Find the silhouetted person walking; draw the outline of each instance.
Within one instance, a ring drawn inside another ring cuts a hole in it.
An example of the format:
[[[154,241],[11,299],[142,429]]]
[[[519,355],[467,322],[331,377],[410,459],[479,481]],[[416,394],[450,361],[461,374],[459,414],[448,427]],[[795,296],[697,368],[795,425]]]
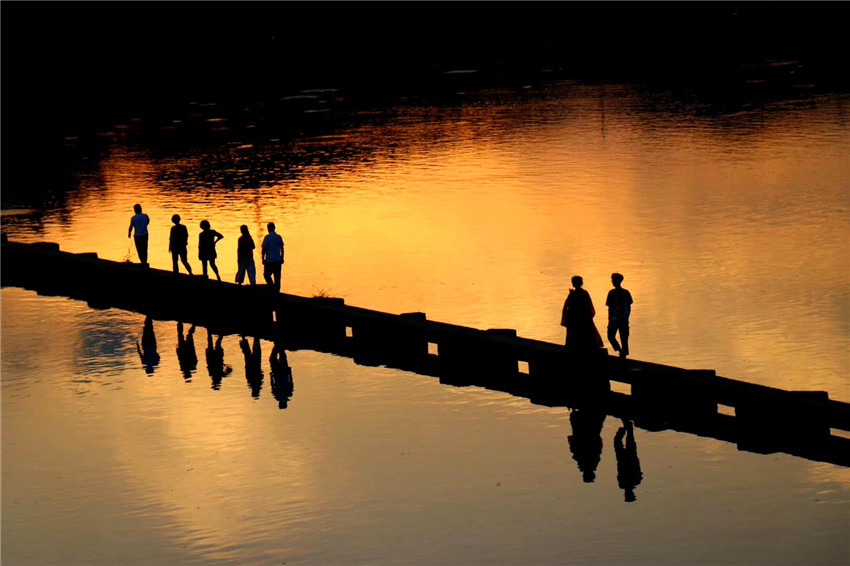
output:
[[[135,204],[133,208],[135,213],[131,218],[128,231],[128,239],[134,234],[134,242],[142,267],[148,267],[148,227],[150,220],[147,214],[142,213],[142,208],[140,204]]]
[[[137,340],[137,349],[141,362],[144,367],[147,374],[152,375],[160,360],[160,356],[157,351],[157,344],[153,326],[153,322],[150,316],[145,318],[141,340],[139,343]]]
[[[629,337],[629,319],[633,300],[629,291],[621,287],[624,276],[618,273],[612,273],[611,278],[614,288],[609,291],[606,301],[608,309],[608,320],[607,337],[614,350],[620,353],[620,357],[624,358],[629,355],[628,341]],[[621,344],[617,340],[617,332],[619,332]]]
[[[192,275],[192,270],[187,260],[188,235],[188,231],[185,225],[180,224],[181,217],[176,213],[171,217],[174,224],[171,229],[169,239],[169,251],[172,257],[173,273],[179,273],[178,260],[181,260],[189,275]]]
[[[223,235],[211,229],[210,224],[206,219],[199,224],[202,231],[199,235],[199,258],[202,263],[202,270],[204,278],[208,276],[207,264],[209,264],[219,281],[221,280],[215,261],[217,256],[216,247],[217,242],[223,239]]]
[[[238,240],[237,247],[237,252],[238,270],[236,276],[236,282],[240,285],[243,283],[246,271],[251,285],[256,285],[256,272],[253,252],[254,254],[255,244],[246,225],[240,226],[241,235]]]
[[[254,337],[253,342],[253,347],[249,346],[248,340],[243,336],[240,340],[240,347],[243,353],[245,360],[245,372],[247,383],[251,390],[252,396],[255,399],[259,397],[263,382],[262,357],[260,341],[259,337]]]
[[[279,409],[285,409],[294,391],[294,387],[291,369],[288,363],[285,350],[279,342],[275,341],[269,360],[271,369],[270,374],[270,380],[272,395],[278,402]]]
[[[264,268],[264,278],[267,284],[271,286],[278,292],[281,287],[281,272],[284,261],[284,243],[282,237],[275,232],[275,224],[271,222],[267,224],[268,234],[263,240],[262,245],[262,260]]]
[[[575,409],[570,412],[570,421],[573,434],[568,437],[568,442],[573,458],[577,463],[586,484],[595,481],[595,472],[601,459],[603,443],[601,433],[606,416],[604,413],[588,410]]]
[[[593,321],[596,312],[589,293],[582,288],[583,280],[580,276],[573,276],[571,280],[574,288],[570,290],[562,311],[561,325],[566,327],[566,335],[565,348],[572,353],[584,354],[597,352],[603,345],[602,339]]]
[[[184,339],[183,332],[183,322],[177,322],[177,335],[178,341],[176,351],[180,369],[183,373],[185,380],[189,381],[193,372],[196,371],[198,360],[195,347],[194,340],[195,325],[192,325]]]
[[[211,332],[207,328],[207,339],[206,358],[207,368],[212,381],[212,389],[216,390],[220,389],[220,385],[223,377],[229,374],[233,369],[224,363],[224,354],[222,346],[223,335],[219,335],[214,345]]]
[[[642,474],[638,457],[634,435],[633,425],[630,420],[623,419],[624,427],[619,428],[614,439],[614,446],[617,463],[617,478],[619,487],[624,490],[624,497],[626,502],[632,502],[636,500],[634,489],[642,482]],[[625,444],[622,442],[625,435]]]

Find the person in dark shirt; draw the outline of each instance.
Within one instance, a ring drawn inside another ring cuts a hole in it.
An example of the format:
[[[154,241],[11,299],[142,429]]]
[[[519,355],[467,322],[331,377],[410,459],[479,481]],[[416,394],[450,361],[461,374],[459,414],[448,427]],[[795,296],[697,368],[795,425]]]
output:
[[[181,217],[177,214],[173,214],[172,219],[174,226],[171,228],[169,240],[169,251],[172,256],[173,273],[179,273],[178,259],[181,260],[189,275],[192,275],[192,270],[187,260],[188,235],[188,231],[185,225],[180,224]]]
[[[598,351],[603,345],[601,337],[594,323],[593,319],[596,313],[589,293],[583,287],[583,279],[579,276],[575,276],[570,280],[575,288],[570,290],[563,307],[561,325],[567,328],[565,348],[572,353],[579,354],[588,354]]]
[[[199,258],[202,263],[203,276],[208,277],[207,263],[209,263],[219,282],[221,279],[215,261],[217,255],[215,246],[219,240],[223,239],[223,235],[212,229],[208,220],[204,220],[199,224],[202,231],[199,235]]]
[[[135,204],[133,208],[135,214],[131,218],[128,231],[128,238],[133,236],[140,262],[143,267],[149,267],[148,260],[148,226],[150,222],[149,215],[142,213],[142,208],[140,204]]]
[[[629,291],[620,286],[624,278],[620,273],[612,273],[611,278],[614,288],[609,291],[606,301],[608,309],[608,320],[607,337],[613,348],[623,358],[629,355],[629,319],[633,300]],[[617,340],[618,331],[620,336],[620,344]]]
[[[251,285],[256,285],[256,269],[253,255],[255,247],[254,241],[250,234],[247,225],[241,225],[240,230],[242,235],[238,238],[237,252],[238,270],[236,276],[236,283],[240,285],[243,283],[246,271]]]

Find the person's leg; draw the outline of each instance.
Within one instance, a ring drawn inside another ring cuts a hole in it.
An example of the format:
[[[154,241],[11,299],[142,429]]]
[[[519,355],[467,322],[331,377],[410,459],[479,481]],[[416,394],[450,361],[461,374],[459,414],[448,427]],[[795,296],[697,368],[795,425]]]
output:
[[[246,270],[246,265],[245,260],[239,258],[238,263],[238,270],[236,275],[235,282],[240,285],[243,283]]]
[[[171,252],[172,258],[172,269],[175,274],[179,273],[178,262],[179,253],[177,251],[173,251]]]
[[[611,344],[615,352],[619,352],[621,349],[621,347],[617,340],[616,336],[618,327],[616,323],[610,321],[607,330],[607,336],[608,340]]]
[[[274,283],[271,276],[273,272],[272,265],[268,262],[264,262],[263,276],[265,281],[267,285],[272,286],[274,285]]]
[[[221,281],[221,278],[215,262],[215,258],[211,258],[209,261],[212,269],[216,276],[218,281]]]
[[[246,268],[248,275],[249,280],[251,285],[256,285],[256,272],[254,260],[251,259],[246,261]]]
[[[628,323],[627,322],[620,325],[620,338],[622,342],[622,354],[625,356],[629,354],[629,350],[628,341],[630,332]]]
[[[280,291],[281,287],[281,280],[282,262],[276,262],[274,267],[274,271],[275,287],[276,291]]]
[[[141,254],[143,255],[143,259],[140,258],[142,263],[146,266],[148,265],[148,235],[140,236],[141,240]]]
[[[140,262],[143,265],[147,263],[147,236],[134,236],[134,242]]]
[[[207,259],[203,259],[201,260],[202,264],[202,272],[204,277],[208,279],[208,266],[207,268],[208,261]]]
[[[191,267],[188,262],[187,255],[187,251],[188,250],[184,249],[179,252],[179,254],[180,258],[189,275],[192,275],[192,271]]]

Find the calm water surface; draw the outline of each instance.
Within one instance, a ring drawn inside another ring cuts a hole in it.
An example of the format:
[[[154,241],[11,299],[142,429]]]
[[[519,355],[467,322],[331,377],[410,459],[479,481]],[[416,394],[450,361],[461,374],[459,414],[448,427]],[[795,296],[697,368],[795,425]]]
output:
[[[846,96],[814,96],[725,108],[626,87],[563,83],[538,90],[491,92],[444,106],[404,105],[351,117],[339,129],[285,141],[255,107],[237,110],[197,103],[185,114],[160,117],[156,141],[140,132],[145,122],[116,123],[106,154],[79,173],[77,186],[55,205],[38,210],[3,209],[3,227],[14,241],[58,241],[63,249],[117,260],[136,259],[126,232],[133,203],[140,202],[151,218],[151,264],[168,269],[167,240],[171,214],[180,213],[194,243],[203,218],[226,237],[217,247],[222,278],[233,281],[239,224],[247,224],[258,241],[268,220],[276,222],[286,241],[285,291],[345,297],[347,304],[392,312],[424,311],[434,320],[485,328],[516,328],[520,336],[561,342],[560,309],[572,274],[581,274],[602,316],[611,271],[621,271],[634,297],[631,349],[635,358],[691,368],[710,368],[725,376],[790,389],[821,389],[850,402],[850,133]],[[92,310],[82,303],[4,287],[2,294],[2,549],[9,564],[214,563],[466,564],[483,563],[846,564],[850,554],[850,475],[847,469],[788,456],[751,454],[719,441],[671,432],[635,431],[643,478],[630,504],[618,485],[613,443],[620,421],[606,418],[595,482],[585,483],[571,452],[569,410],[540,407],[499,392],[441,385],[438,380],[309,351],[288,352],[295,390],[283,409],[270,386],[270,343],[262,342],[264,382],[254,397],[237,336],[226,336],[222,345],[231,373],[214,389],[205,361],[207,329],[196,329],[197,368],[187,379],[178,367],[176,322],[154,321],[159,362],[147,372],[136,349],[145,319],[134,312]],[[317,111],[332,92],[304,93]],[[202,142],[187,141],[190,128],[200,128]]]

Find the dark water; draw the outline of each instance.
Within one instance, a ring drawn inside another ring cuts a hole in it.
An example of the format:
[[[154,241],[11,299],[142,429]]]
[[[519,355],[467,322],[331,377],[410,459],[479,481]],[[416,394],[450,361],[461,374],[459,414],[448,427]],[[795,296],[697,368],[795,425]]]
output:
[[[166,269],[168,218],[179,212],[194,243],[202,218],[225,236],[218,248],[222,278],[234,280],[238,226],[246,223],[258,241],[268,220],[277,222],[286,242],[285,291],[344,297],[347,304],[394,312],[425,311],[430,319],[478,327],[517,328],[518,335],[560,343],[559,311],[573,274],[581,274],[601,314],[611,271],[620,271],[635,299],[631,346],[634,357],[788,389],[818,389],[850,402],[850,223],[850,135],[846,95],[812,93],[727,107],[631,86],[558,82],[530,88],[491,89],[438,106],[405,101],[385,109],[350,113],[338,126],[287,138],[279,134],[267,103],[238,107],[200,101],[176,113],[117,123],[102,133],[99,158],[81,160],[71,189],[27,209],[4,205],[3,228],[14,241],[58,241],[65,250],[136,261],[125,233],[133,204],[140,201],[151,218],[151,264]],[[144,317],[5,287],[2,292],[2,370],[3,560],[11,564],[313,563],[448,564],[490,563],[839,564],[847,562],[850,479],[847,469],[788,456],[742,453],[729,443],[672,432],[634,431],[642,478],[630,503],[618,481],[615,436],[623,423],[611,417],[584,429],[566,409],[540,407],[499,392],[446,386],[431,378],[308,351],[287,352],[294,388],[289,396],[271,388],[270,342],[261,341],[263,382],[247,370],[237,335],[223,337],[224,363],[231,368],[218,384],[206,362],[207,330],[195,330],[197,367],[186,376],[178,363],[176,322],[154,321],[157,357],[140,358]],[[274,104],[299,104],[307,122],[331,112],[340,91],[316,89]],[[576,454],[584,467],[595,467],[594,481],[585,483]]]

